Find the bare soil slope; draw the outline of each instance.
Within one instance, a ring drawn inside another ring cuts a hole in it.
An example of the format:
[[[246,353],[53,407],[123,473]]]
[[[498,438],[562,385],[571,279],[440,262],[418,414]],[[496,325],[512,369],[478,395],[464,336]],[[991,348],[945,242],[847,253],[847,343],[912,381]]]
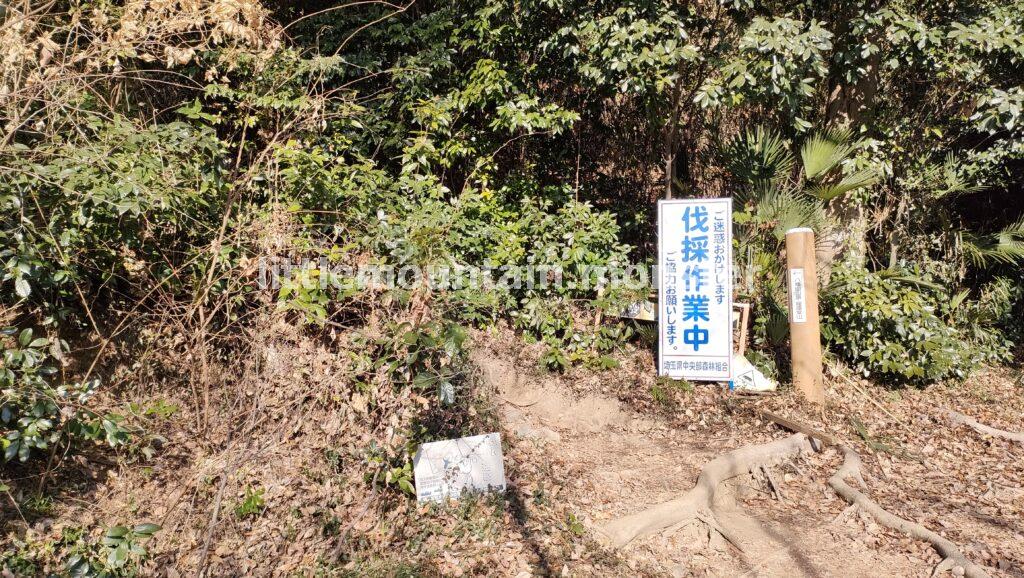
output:
[[[595,378],[581,372],[560,378],[529,370],[529,353],[495,343],[473,356],[500,403],[506,430],[513,434],[512,444],[537,447],[562,466],[572,481],[563,498],[591,533],[600,536],[607,522],[680,496],[692,488],[703,466],[717,456],[741,446],[784,438],[790,433],[759,417],[758,408],[798,418],[856,447],[863,454],[867,494],[898,515],[924,524],[957,542],[965,555],[994,575],[1020,576],[1023,558],[1020,519],[1024,446],[986,436],[941,419],[943,407],[951,403],[1013,430],[1013,413],[1019,410],[1020,388],[1005,374],[982,373],[961,394],[939,387],[926,391],[887,392],[869,384],[838,380],[832,384],[827,408],[808,415],[789,392],[762,398],[741,398],[712,385],[700,385],[692,392],[672,392],[673,399],[654,404],[659,411],[640,414],[629,408],[648,405],[642,387],[659,386],[627,367]],[[829,448],[730,480],[715,497],[714,515],[724,534],[700,522],[684,524],[631,542],[622,551],[630,564],[641,564],[675,576],[929,576],[941,559],[929,545],[883,527],[869,515],[851,508],[826,483],[843,461],[839,451]],[[633,392],[614,384],[629,383]],[[997,403],[978,403],[980,397]]]

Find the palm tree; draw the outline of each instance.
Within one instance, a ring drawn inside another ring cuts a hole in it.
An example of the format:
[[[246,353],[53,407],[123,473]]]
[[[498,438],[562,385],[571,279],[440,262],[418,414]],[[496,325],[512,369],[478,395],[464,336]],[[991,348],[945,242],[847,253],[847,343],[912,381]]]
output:
[[[744,207],[751,217],[745,228],[751,235],[760,235],[770,230],[780,247],[786,229],[803,226],[813,228],[823,245],[843,229],[836,221],[842,212],[836,206],[841,198],[849,193],[876,184],[880,175],[872,169],[844,170],[844,162],[850,159],[855,149],[855,143],[848,129],[834,129],[813,134],[804,141],[799,149],[800,167],[792,151],[792,144],[778,133],[760,126],[743,132],[720,147],[723,163],[739,182],[735,197]],[[835,255],[834,251],[827,259],[826,267]]]
[[[799,149],[799,163],[792,143],[775,131],[759,126],[741,133],[719,147],[723,164],[737,181],[734,196],[737,206],[738,265],[743,277],[740,282],[740,292],[760,305],[764,336],[774,344],[783,343],[787,330],[782,251],[786,230],[797,227],[811,227],[817,234],[822,273],[827,277],[829,266],[838,253],[838,248],[852,237],[843,226],[837,226],[845,211],[836,209],[840,199],[849,193],[872,185],[879,180],[879,175],[871,169],[845,170],[844,164],[853,154],[856,144],[848,130],[836,129],[815,133],[805,139]]]
[[[983,234],[970,231],[962,231],[958,234],[962,252],[973,265],[980,269],[985,269],[998,265],[1017,265],[1024,264],[1024,218],[1021,219],[994,233]]]

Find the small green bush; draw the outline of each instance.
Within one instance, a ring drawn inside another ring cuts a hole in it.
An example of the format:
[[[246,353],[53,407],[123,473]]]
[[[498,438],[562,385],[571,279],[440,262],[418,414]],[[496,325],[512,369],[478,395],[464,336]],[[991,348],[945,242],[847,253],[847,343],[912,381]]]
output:
[[[629,248],[619,241],[620,230],[613,214],[572,198],[570,189],[563,187],[540,187],[536,182],[519,179],[501,189],[463,194],[453,228],[456,232],[453,253],[462,261],[472,263],[490,262],[557,271],[563,281],[545,286],[498,286],[489,291],[464,290],[451,296],[459,301],[463,319],[470,322],[507,315],[516,329],[522,330],[528,341],[543,341],[550,348],[542,361],[549,369],[563,370],[573,363],[582,362],[596,368],[615,367],[615,361],[606,355],[632,335],[632,330],[621,323],[594,328],[593,320],[598,310],[610,311],[620,309],[628,299],[626,287],[608,285],[611,270],[628,266]]]
[[[246,488],[244,498],[235,506],[235,514],[240,518],[244,518],[258,515],[262,513],[266,504],[264,496],[265,490],[261,488],[255,488],[250,486]]]
[[[66,576],[76,578],[126,578],[139,576],[142,563],[149,558],[150,553],[143,544],[162,528],[155,523],[142,523],[134,526],[115,526],[107,529],[99,540],[90,539],[87,528],[77,527],[65,527],[58,539],[35,539],[30,535],[22,540],[15,538],[0,553],[0,574],[23,576]],[[58,563],[62,571],[53,572]]]
[[[45,452],[56,444],[86,441],[105,441],[113,448],[127,443],[131,434],[122,426],[123,416],[115,414],[99,414],[84,407],[100,382],[94,379],[83,383],[52,384],[54,377],[59,373],[54,356],[65,353],[68,345],[60,340],[43,337],[33,338],[33,330],[8,327],[0,331],[2,362],[0,366],[0,437],[1,463],[17,459],[22,462],[28,461],[32,455]]]
[[[865,375],[874,375],[898,383],[920,384],[953,378],[962,379],[979,364],[1007,359],[1010,344],[994,327],[980,327],[967,310],[974,305],[961,299],[950,299],[946,293],[933,287],[918,271],[890,271],[874,273],[861,269],[842,267],[834,271],[831,284],[823,296],[823,336],[832,352],[844,359]],[[958,316],[964,320],[964,329],[957,325]]]
[[[196,225],[217,220],[226,190],[216,160],[221,149],[211,130],[176,122],[142,128],[121,117],[108,122],[95,121],[80,129],[84,136],[78,140],[57,140],[17,156],[11,170],[0,176],[0,253],[4,265],[0,281],[0,301],[8,304],[27,300],[43,305],[48,313],[68,304],[79,305],[76,283],[96,299],[108,283],[118,287],[147,273],[175,288],[191,269],[175,272],[166,255],[192,251],[210,238],[212,229]]]

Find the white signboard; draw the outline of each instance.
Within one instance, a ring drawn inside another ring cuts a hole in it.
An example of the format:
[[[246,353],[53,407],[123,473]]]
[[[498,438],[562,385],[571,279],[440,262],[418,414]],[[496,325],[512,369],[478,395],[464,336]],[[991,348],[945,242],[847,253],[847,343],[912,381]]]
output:
[[[732,199],[709,199],[661,200],[658,207],[659,263],[659,375],[692,380],[725,381],[732,377],[732,327],[731,323],[732,273]]]
[[[506,484],[499,433],[491,433],[475,436],[422,444],[414,457],[414,476],[418,501],[442,501],[448,498],[459,498],[464,491],[505,490]]]

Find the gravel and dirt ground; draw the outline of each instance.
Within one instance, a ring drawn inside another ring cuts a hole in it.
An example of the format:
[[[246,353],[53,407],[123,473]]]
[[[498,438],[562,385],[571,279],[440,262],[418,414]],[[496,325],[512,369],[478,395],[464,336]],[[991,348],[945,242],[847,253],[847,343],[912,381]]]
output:
[[[677,386],[654,378],[650,351],[627,350],[620,368],[599,372],[578,367],[560,375],[539,370],[539,350],[506,331],[474,332],[471,361],[477,375],[471,428],[502,432],[509,488],[505,495],[470,498],[444,506],[422,506],[400,492],[365,479],[364,449],[393,432],[360,429],[367,398],[342,386],[348,363],[328,346],[283,331],[255,357],[239,361],[230,375],[247,385],[214,402],[233,410],[208,424],[203,445],[186,433],[203,419],[189,408],[184,393],[155,388],[137,392],[136,404],[178,408],[152,424],[151,434],[163,436],[153,460],[104,460],[102,456],[82,457],[49,483],[52,503],[35,511],[3,510],[5,532],[37,545],[74,527],[96,534],[118,522],[146,520],[161,524],[142,574],[151,576],[264,576],[634,576],[929,576],[942,559],[928,544],[886,528],[864,512],[851,510],[827,483],[843,461],[832,446],[730,480],[714,495],[714,516],[725,534],[698,520],[635,540],[623,548],[612,548],[603,530],[608,523],[690,491],[706,463],[739,447],[782,439],[792,434],[764,416],[765,411],[802,422],[855,449],[863,457],[864,493],[891,512],[942,534],[991,576],[1024,577],[1024,444],[983,434],[948,419],[944,410],[957,410],[995,428],[1024,430],[1024,390],[1018,372],[1003,368],[980,371],[965,383],[921,389],[888,389],[838,371],[828,379],[828,403],[822,408],[807,407],[789,390],[758,397],[735,395],[716,385]],[[249,490],[260,489],[264,503],[257,516],[240,516],[235,511]],[[392,399],[399,409],[419,401]]]

